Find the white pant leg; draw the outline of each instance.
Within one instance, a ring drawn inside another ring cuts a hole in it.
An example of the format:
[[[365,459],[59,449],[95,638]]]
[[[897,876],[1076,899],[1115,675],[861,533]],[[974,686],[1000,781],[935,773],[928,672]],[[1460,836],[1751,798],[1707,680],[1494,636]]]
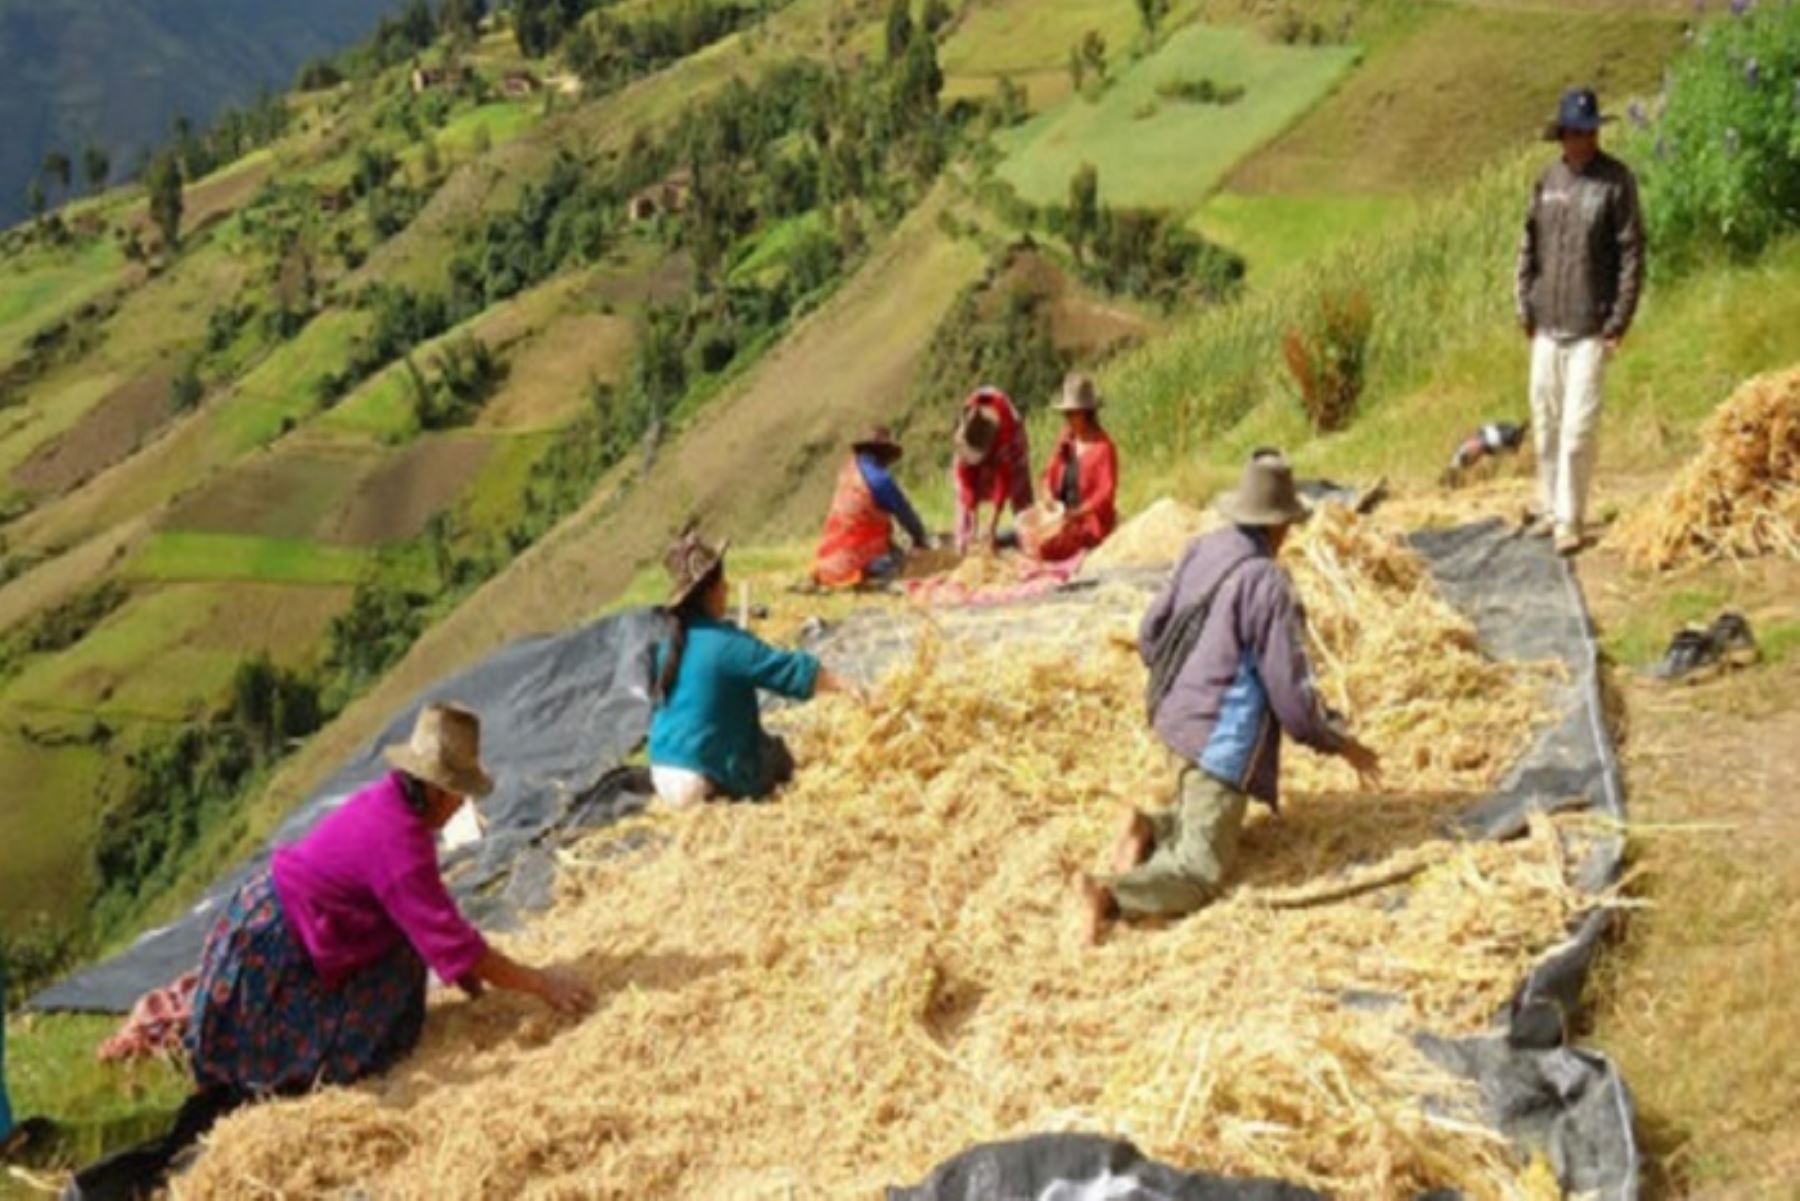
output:
[[[704,775],[680,767],[652,765],[651,770],[653,788],[658,798],[671,809],[681,809],[700,804],[708,799],[712,791],[710,783]]]
[[[1540,512],[1547,517],[1556,513],[1560,459],[1564,386],[1563,349],[1555,339],[1540,332],[1532,341],[1529,393],[1532,426],[1540,491]]]
[[[1564,348],[1560,452],[1555,513],[1558,534],[1581,535],[1585,519],[1587,498],[1598,447],[1598,435],[1606,362],[1604,339],[1593,337],[1575,342]]]

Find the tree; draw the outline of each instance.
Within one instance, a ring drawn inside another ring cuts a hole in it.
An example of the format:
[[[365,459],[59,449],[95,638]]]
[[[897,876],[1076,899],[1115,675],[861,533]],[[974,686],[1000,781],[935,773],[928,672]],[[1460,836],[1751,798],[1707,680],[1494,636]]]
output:
[[[145,176],[145,184],[148,195],[150,215],[161,234],[166,253],[179,248],[180,230],[183,213],[183,181],[180,164],[173,153],[165,151],[151,161]]]
[[[1085,79],[1085,64],[1078,47],[1072,46],[1069,51],[1068,68],[1073,90],[1078,93],[1082,91]]]
[[[1107,74],[1106,53],[1106,43],[1103,35],[1097,30],[1090,29],[1083,37],[1080,46],[1081,58],[1093,74],[1104,80]]]
[[[1099,186],[1097,169],[1090,163],[1083,163],[1071,178],[1066,236],[1078,262],[1082,261],[1085,246],[1092,241],[1100,226]]]
[[[31,213],[34,218],[41,218],[47,207],[47,198],[42,183],[39,179],[33,178],[29,184],[27,190],[27,202]]]
[[[900,62],[913,39],[914,31],[909,0],[890,0],[885,29],[885,42],[887,61],[891,63]]]
[[[934,38],[951,20],[953,13],[947,0],[927,0],[921,18],[921,23],[926,33]]]
[[[98,191],[104,186],[110,177],[111,161],[106,151],[96,144],[92,144],[83,153],[83,169],[90,191]]]
[[[46,153],[42,166],[43,175],[47,181],[53,182],[62,193],[66,195],[70,187],[73,173],[71,160],[67,154],[59,150],[53,149]]]
[[[1169,8],[1169,0],[1137,0],[1137,5],[1145,31],[1154,39],[1163,16],[1167,15]]]
[[[439,25],[445,33],[456,38],[473,39],[479,31],[480,24],[486,14],[486,0],[443,0],[439,13]]]
[[[196,359],[188,358],[174,376],[170,385],[170,408],[177,413],[186,412],[197,407],[204,394],[204,385],[198,373]]]

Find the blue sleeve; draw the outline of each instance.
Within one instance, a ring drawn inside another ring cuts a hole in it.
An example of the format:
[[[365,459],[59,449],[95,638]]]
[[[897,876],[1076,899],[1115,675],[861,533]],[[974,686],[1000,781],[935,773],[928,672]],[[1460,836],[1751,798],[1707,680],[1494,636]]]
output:
[[[732,670],[759,688],[791,699],[805,700],[813,697],[820,668],[819,659],[805,652],[776,650],[748,633],[739,631],[732,641],[730,654]]]
[[[917,547],[924,548],[929,541],[925,528],[901,488],[886,469],[871,456],[860,454],[857,458],[860,471],[880,507],[899,521]]]

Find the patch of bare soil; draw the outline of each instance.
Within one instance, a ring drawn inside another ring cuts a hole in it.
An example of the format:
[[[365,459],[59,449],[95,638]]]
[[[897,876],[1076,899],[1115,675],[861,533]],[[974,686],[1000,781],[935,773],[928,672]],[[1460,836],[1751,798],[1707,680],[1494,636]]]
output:
[[[1794,998],[1800,991],[1800,820],[1800,655],[1776,650],[1771,661],[1697,685],[1661,684],[1622,667],[1612,673],[1631,814],[1633,891],[1646,907],[1632,915],[1624,939],[1602,962],[1596,988],[1595,1042],[1618,1061],[1638,1101],[1649,1197],[1751,1198],[1789,1196],[1800,1177],[1800,1022],[1794,1018]],[[1585,558],[1580,570],[1600,627],[1625,620],[1657,594],[1688,588],[1730,588],[1735,607],[1754,614],[1793,613],[1794,598],[1800,597],[1800,564],[1763,561],[1746,571],[1724,565],[1671,582],[1627,576],[1616,554],[1605,552]]]
[[[38,448],[11,473],[12,482],[27,493],[59,495],[77,486],[95,474],[128,457],[175,416],[170,400],[171,370],[161,369],[137,376],[108,394],[71,428]]]
[[[364,478],[325,532],[325,541],[354,546],[376,546],[411,538],[422,532],[432,517],[452,506],[481,468],[494,447],[490,439],[454,434],[425,436]]]
[[[276,538],[308,539],[321,536],[363,481],[380,465],[379,454],[363,447],[283,445],[267,452],[250,456],[179,502],[166,524],[172,528]]]

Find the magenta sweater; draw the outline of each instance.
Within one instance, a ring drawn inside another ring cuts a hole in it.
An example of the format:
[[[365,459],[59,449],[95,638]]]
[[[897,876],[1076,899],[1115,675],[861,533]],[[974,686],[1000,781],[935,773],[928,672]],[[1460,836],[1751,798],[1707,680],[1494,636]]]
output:
[[[331,987],[383,957],[404,938],[442,981],[455,982],[468,974],[487,949],[482,935],[463,918],[440,877],[434,829],[407,804],[397,775],[391,774],[353,796],[301,840],[277,850],[270,863],[274,886],[287,920],[325,983]]]

